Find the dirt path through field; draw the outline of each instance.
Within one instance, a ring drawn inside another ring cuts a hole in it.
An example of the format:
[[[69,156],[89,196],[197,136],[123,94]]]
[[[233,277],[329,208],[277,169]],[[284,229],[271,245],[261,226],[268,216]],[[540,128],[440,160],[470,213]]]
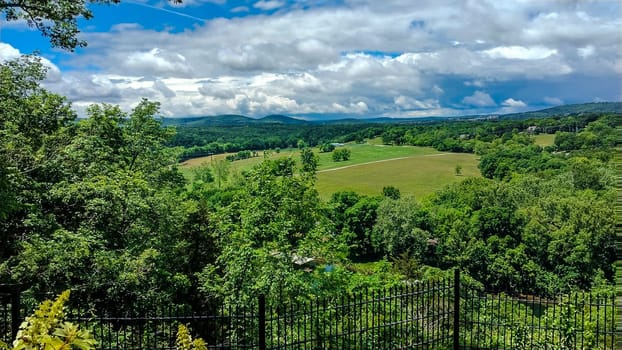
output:
[[[400,157],[387,159],[368,162],[356,164],[328,169],[317,171],[317,173],[321,173],[335,171],[354,167],[377,163],[386,162],[405,159],[421,157],[425,157],[440,156],[449,155],[452,153],[441,153],[439,154],[432,154],[416,156]]]

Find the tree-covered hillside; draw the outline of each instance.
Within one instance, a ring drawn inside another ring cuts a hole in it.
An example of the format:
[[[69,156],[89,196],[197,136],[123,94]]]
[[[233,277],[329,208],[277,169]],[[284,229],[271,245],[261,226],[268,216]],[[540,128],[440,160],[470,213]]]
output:
[[[177,127],[177,132],[167,145],[184,147],[181,159],[185,159],[220,153],[296,147],[300,141],[311,147],[331,142],[359,141],[381,135],[385,143],[400,145],[405,144],[434,147],[441,151],[474,152],[475,140],[488,140],[493,137],[509,134],[515,129],[522,130],[532,127],[531,133],[547,133],[552,134],[558,131],[576,131],[601,114],[622,114],[622,102],[607,102],[560,106],[537,111],[496,116],[468,116],[457,118],[417,118],[403,119],[381,118],[352,122],[348,120],[339,120],[320,122],[308,122],[283,116],[269,116],[259,119],[254,119],[236,115],[190,118],[169,118],[164,120],[164,125]]]

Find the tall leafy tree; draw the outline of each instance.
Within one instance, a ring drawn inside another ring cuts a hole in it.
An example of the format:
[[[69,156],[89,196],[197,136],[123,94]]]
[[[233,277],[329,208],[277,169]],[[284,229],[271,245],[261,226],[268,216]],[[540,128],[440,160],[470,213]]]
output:
[[[315,155],[311,149],[307,148],[302,148],[300,154],[302,166],[301,171],[306,174],[311,174],[315,175],[319,162],[319,156]]]
[[[385,255],[392,257],[396,257],[403,253],[408,252],[412,256],[420,260],[422,259],[426,248],[427,240],[431,238],[430,233],[425,230],[425,213],[413,197],[406,197],[396,199],[386,198],[381,202],[377,210],[378,219],[373,229],[373,238],[372,243],[377,249],[381,249]]]
[[[258,293],[264,293],[275,298],[279,296],[301,296],[309,292],[312,285],[306,281],[311,277],[302,270],[307,259],[329,262],[335,261],[342,257],[337,242],[332,234],[332,226],[323,213],[317,191],[312,186],[312,177],[296,175],[295,161],[290,158],[280,158],[273,160],[266,160],[247,173],[244,186],[230,205],[222,208],[218,211],[216,225],[220,254],[215,264],[208,264],[200,275],[202,290],[210,295],[224,297],[231,303],[243,303],[254,297]]]
[[[342,231],[342,235],[349,247],[349,256],[353,261],[370,260],[376,259],[382,255],[384,248],[378,245],[378,240],[374,238],[374,233],[373,228],[377,220],[377,211],[380,201],[380,197],[370,197],[366,196],[361,198],[353,205],[345,210],[343,214],[344,218],[344,227]]]
[[[37,57],[24,56],[15,60],[0,63],[0,199],[0,235],[3,243],[0,249],[0,257],[5,258],[15,253],[17,241],[26,237],[34,229],[49,230],[49,218],[44,214],[40,205],[47,190],[55,179],[58,172],[49,156],[57,152],[64,142],[58,136],[63,129],[67,128],[76,117],[69,104],[64,97],[48,92],[38,84],[45,76],[46,70]]]
[[[191,216],[198,210],[178,196],[183,190],[183,179],[174,166],[176,158],[164,145],[172,135],[172,130],[161,127],[158,117],[158,103],[143,100],[128,114],[116,106],[95,104],[88,109],[89,118],[75,122],[75,114],[64,98],[48,92],[39,85],[46,71],[36,58],[25,57],[0,64],[0,189],[0,197],[10,199],[1,203],[0,218],[1,247],[0,280],[25,283],[35,291],[57,291],[67,288],[80,288],[85,300],[124,302],[134,306],[147,300],[169,302],[189,289],[192,262],[184,258],[185,249],[197,240],[194,234],[178,235],[182,228],[192,228],[200,216]],[[198,236],[204,231],[193,230]]]

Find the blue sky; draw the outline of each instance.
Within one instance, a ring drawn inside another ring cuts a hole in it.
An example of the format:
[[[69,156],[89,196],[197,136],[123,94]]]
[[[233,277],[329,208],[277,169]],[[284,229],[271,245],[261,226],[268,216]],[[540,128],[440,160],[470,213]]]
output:
[[[81,37],[89,42],[89,46],[71,53],[51,48],[47,40],[21,22],[0,22],[0,61],[37,50],[50,68],[45,87],[68,97],[81,115],[91,103],[114,103],[128,110],[144,97],[161,102],[163,115],[175,117],[236,113],[256,117],[272,114],[283,114],[301,117],[406,117],[504,113],[537,109],[563,104],[599,101],[620,101],[622,94],[622,11],[620,1],[472,0],[297,0],[230,1],[226,0],[187,0],[176,6],[161,0],[125,0],[118,6],[93,6],[94,18],[89,21],[80,20]]]

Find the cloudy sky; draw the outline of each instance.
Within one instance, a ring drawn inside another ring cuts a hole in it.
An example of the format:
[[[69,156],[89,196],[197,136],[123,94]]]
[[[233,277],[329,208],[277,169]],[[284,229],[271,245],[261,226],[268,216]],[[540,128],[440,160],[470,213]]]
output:
[[[73,53],[50,48],[48,42],[24,23],[0,22],[0,60],[38,50],[50,67],[46,87],[67,96],[81,114],[87,104],[103,102],[117,104],[128,110],[143,97],[162,102],[163,115],[179,117],[236,113],[254,117],[282,114],[307,118],[388,116],[401,117],[502,113],[538,109],[563,104],[599,101],[620,101],[622,94],[622,7],[620,1],[466,0],[185,0],[183,5],[174,6],[162,0],[123,0],[122,4],[114,6],[93,6],[94,19],[81,22],[82,36],[90,45]]]

